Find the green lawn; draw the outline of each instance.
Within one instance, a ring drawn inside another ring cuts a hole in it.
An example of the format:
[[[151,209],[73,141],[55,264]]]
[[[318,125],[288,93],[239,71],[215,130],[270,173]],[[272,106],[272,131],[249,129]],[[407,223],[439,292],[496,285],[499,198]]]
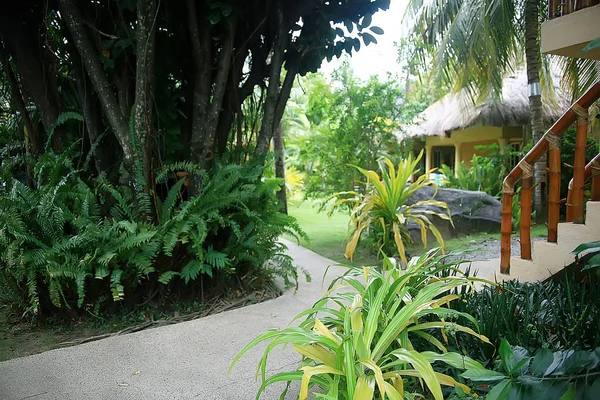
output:
[[[298,202],[294,204],[289,204],[288,213],[298,219],[300,225],[309,237],[309,241],[301,240],[300,244],[305,247],[323,256],[340,263],[347,263],[348,261],[344,255],[348,231],[349,214],[338,212],[329,217],[326,212],[318,212],[319,207],[316,202],[307,200],[308,201]],[[376,261],[376,257],[364,249],[359,249],[355,257],[354,263],[359,264],[372,263]]]
[[[301,240],[301,245],[325,257],[340,263],[349,263],[344,255],[348,234],[349,215],[338,211],[329,217],[326,212],[318,212],[318,205],[315,201],[301,201],[289,205],[288,212],[297,219],[300,225],[309,237],[309,241]],[[500,239],[500,233],[487,233],[483,232],[446,240],[445,245],[447,251],[468,249],[475,243],[490,239]],[[368,249],[362,248],[359,244],[353,264],[360,265],[371,265],[376,263],[376,256]],[[530,232],[532,237],[547,236],[547,229],[545,225],[535,225]],[[414,245],[409,251],[412,255],[416,255],[423,251],[423,247]],[[438,243],[428,242],[429,247],[436,247]]]

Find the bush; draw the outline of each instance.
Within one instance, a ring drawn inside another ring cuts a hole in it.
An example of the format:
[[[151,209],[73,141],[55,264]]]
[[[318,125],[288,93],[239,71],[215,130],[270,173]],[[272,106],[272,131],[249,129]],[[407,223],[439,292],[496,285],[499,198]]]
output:
[[[16,180],[11,181],[0,196],[0,301],[22,311],[29,316],[44,316],[54,313],[77,315],[88,309],[97,312],[118,306],[130,309],[144,300],[157,295],[203,295],[204,287],[236,282],[243,276],[247,281],[268,279],[269,271],[262,266],[276,255],[287,266],[276,270],[285,275],[294,274],[291,259],[282,253],[286,248],[277,240],[282,233],[303,234],[293,218],[279,213],[275,193],[279,183],[273,180],[261,180],[261,168],[255,167],[227,166],[216,171],[212,177],[204,176],[204,183],[199,196],[185,200],[185,177],[179,179],[167,170],[158,176],[157,186],[167,186],[164,198],[153,197],[154,218],[149,218],[147,203],[126,186],[113,186],[103,178],[86,180],[84,174],[61,160],[69,160],[65,155],[39,161],[36,170],[37,187],[33,190]],[[195,169],[190,165],[179,165],[176,169]]]
[[[453,316],[477,325],[473,317],[450,309],[447,305],[459,297],[452,293],[458,288],[473,288],[473,281],[465,277],[451,265],[447,265],[435,250],[412,260],[404,272],[387,258],[384,262],[384,271],[368,268],[349,267],[348,272],[334,280],[323,298],[312,307],[298,315],[296,319],[305,318],[299,326],[267,332],[253,340],[237,355],[231,367],[249,350],[264,341],[270,341],[258,366],[262,379],[262,385],[257,394],[257,400],[268,385],[281,382],[301,381],[299,399],[306,399],[310,391],[321,393],[320,397],[331,399],[397,399],[422,397],[426,393],[437,400],[445,398],[441,385],[459,388],[462,393],[469,393],[471,388],[448,375],[437,372],[433,367],[440,363],[459,370],[475,371],[482,374],[487,371],[481,364],[462,354],[447,351],[446,345],[432,336],[431,331],[463,332],[481,341],[488,342],[487,338],[464,326],[447,320]],[[277,345],[289,345],[303,358],[295,371],[281,372],[266,378],[267,356]],[[448,269],[454,270],[454,276],[447,276]]]
[[[431,171],[418,177],[414,182],[409,182],[417,171],[420,160],[422,153],[414,160],[411,155],[400,161],[397,170],[388,158],[381,158],[380,163],[381,177],[374,171],[368,171],[359,167],[355,167],[367,180],[364,191],[360,192],[354,191],[337,193],[335,197],[341,198],[336,204],[348,203],[353,205],[351,213],[351,224],[352,228],[349,241],[346,248],[346,257],[351,260],[363,232],[368,231],[375,236],[379,252],[390,254],[398,254],[405,263],[407,262],[406,252],[405,248],[407,243],[412,243],[412,239],[408,231],[407,223],[415,223],[421,228],[421,239],[425,248],[427,244],[427,232],[431,232],[442,247],[444,243],[441,234],[427,216],[434,215],[451,222],[450,212],[445,202],[433,200],[422,200],[408,206],[407,201],[416,192],[429,184],[428,177]],[[428,204],[447,210],[447,214],[436,213],[425,209]]]
[[[565,349],[592,350],[600,346],[600,287],[585,277],[576,279],[572,274],[566,274],[561,280],[532,283],[506,282],[496,287],[487,287],[476,293],[464,294],[463,301],[453,303],[453,309],[470,314],[478,321],[481,334],[486,335],[494,346],[481,345],[479,341],[473,341],[468,336],[461,339],[461,350],[468,350],[473,357],[483,362],[491,362],[496,355],[496,350],[504,339],[511,343],[525,348],[532,353],[544,347],[556,351]]]

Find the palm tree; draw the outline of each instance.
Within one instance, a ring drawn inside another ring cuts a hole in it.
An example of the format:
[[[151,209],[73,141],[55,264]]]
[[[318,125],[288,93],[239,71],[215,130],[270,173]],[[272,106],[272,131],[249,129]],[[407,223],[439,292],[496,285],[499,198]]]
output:
[[[427,44],[434,46],[433,63],[433,79],[437,86],[450,87],[454,90],[466,88],[475,102],[498,97],[501,92],[503,76],[520,66],[524,57],[527,69],[532,138],[536,143],[544,134],[541,110],[540,72],[543,66],[547,67],[543,71],[549,72],[549,63],[542,63],[539,41],[539,30],[541,17],[540,0],[410,0],[404,19],[410,24],[411,35],[416,36]],[[545,182],[545,159],[541,159],[535,166],[535,180],[539,183]],[[537,210],[541,210],[544,185],[537,185],[534,201]],[[547,79],[543,88],[552,87],[551,79]]]

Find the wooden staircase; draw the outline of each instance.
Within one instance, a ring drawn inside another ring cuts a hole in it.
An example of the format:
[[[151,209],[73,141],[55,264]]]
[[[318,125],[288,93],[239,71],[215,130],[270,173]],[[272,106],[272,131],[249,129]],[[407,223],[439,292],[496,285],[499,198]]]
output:
[[[575,261],[571,251],[581,243],[600,240],[600,154],[586,165],[585,158],[589,119],[588,110],[593,103],[600,98],[600,81],[596,81],[582,97],[573,104],[507,176],[504,181],[502,203],[501,258],[473,263],[472,270],[478,270],[479,276],[494,280],[518,279],[522,281],[532,281],[544,279]],[[531,226],[531,205],[533,184],[533,164],[548,152],[549,179],[548,196],[548,242],[534,242],[533,253],[530,230]],[[575,153],[572,172],[573,176],[569,188],[567,199],[561,201],[560,196],[561,165],[560,150],[560,136],[576,121],[577,127]],[[521,180],[520,258],[511,257],[512,215],[512,203],[516,185]],[[591,201],[584,207],[584,189],[591,179]],[[559,223],[560,205],[566,203],[566,222]]]

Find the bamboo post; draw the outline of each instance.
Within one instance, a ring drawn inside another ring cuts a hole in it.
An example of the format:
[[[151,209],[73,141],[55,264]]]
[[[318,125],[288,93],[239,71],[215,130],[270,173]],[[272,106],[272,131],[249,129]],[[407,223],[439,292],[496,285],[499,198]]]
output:
[[[586,165],[586,169],[585,174],[587,178],[589,172],[589,175],[592,176],[592,180],[591,201],[600,201],[600,161],[596,160],[599,157],[597,156],[592,162]]]
[[[533,166],[526,162],[521,162],[519,165],[523,171],[523,177],[521,191],[521,198],[520,205],[521,209],[520,222],[520,237],[521,259],[531,260],[531,222],[532,200],[532,190],[533,170]]]
[[[592,183],[591,200],[594,201],[600,201],[600,175],[593,176]]]
[[[518,165],[508,174],[504,180],[503,189],[502,212],[501,239],[501,258],[500,267],[501,273],[508,274],[510,270],[510,238],[512,230],[512,200],[515,185],[522,176],[522,169]],[[586,109],[592,105],[600,96],[600,80],[589,87],[587,91],[561,116],[544,136],[545,139],[551,132],[559,136],[578,119],[578,109]],[[525,162],[531,165],[534,163],[548,150],[549,144],[548,140],[541,140],[540,139],[521,161],[519,164]],[[585,139],[584,141],[584,151],[585,149]]]
[[[548,3],[548,19],[550,20],[555,18],[557,14],[558,6],[558,0],[549,0]]]
[[[545,139],[549,141],[549,189],[548,212],[548,242],[557,242],[557,234],[560,209],[560,179],[561,171],[560,148],[560,138],[556,135],[550,132]]]
[[[566,222],[573,222],[573,210],[572,206],[573,192],[573,180],[572,178],[569,182],[568,191],[566,202]]]
[[[500,243],[501,247],[501,261],[500,272],[503,274],[510,274],[511,243],[512,225],[512,201],[514,193],[512,188],[507,187],[505,182],[502,201],[501,226],[501,239]]]
[[[588,113],[587,108],[579,107],[573,107],[573,111],[577,114],[577,128],[575,148],[575,156],[573,168],[572,208],[573,216],[573,222],[579,224],[584,223],[584,215],[583,208],[584,192],[583,188],[585,181],[585,158],[588,127]]]

